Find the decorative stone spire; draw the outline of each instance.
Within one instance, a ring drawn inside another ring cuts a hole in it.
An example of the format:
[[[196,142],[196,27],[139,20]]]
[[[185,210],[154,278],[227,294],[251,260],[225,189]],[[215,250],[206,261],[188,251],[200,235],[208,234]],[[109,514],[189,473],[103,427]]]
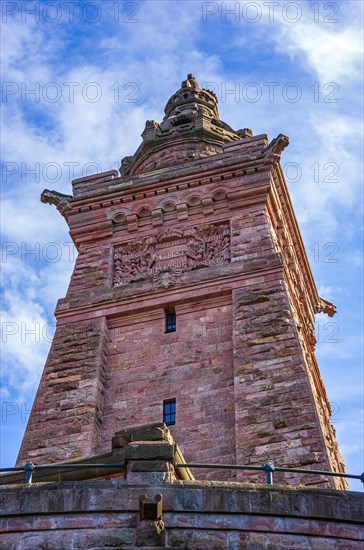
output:
[[[221,153],[223,144],[230,141],[242,139],[241,131],[235,131],[227,124],[220,120],[217,104],[218,100],[214,93],[200,87],[194,75],[190,73],[181,84],[181,88],[171,96],[166,105],[164,120],[160,123],[149,119],[142,134],[143,142],[133,156],[122,159],[121,174],[125,176],[149,172],[154,170]]]
[[[195,77],[192,73],[189,73],[187,76],[187,80],[181,82],[181,88],[188,87],[192,87],[195,89],[200,89],[199,85]]]
[[[164,121],[173,117],[186,110],[191,110],[195,112],[200,108],[206,110],[206,114],[210,115],[213,118],[220,119],[217,105],[218,101],[216,95],[212,92],[205,89],[201,89],[195,77],[191,73],[187,75],[187,80],[182,81],[181,87],[169,100],[165,108],[165,116]]]

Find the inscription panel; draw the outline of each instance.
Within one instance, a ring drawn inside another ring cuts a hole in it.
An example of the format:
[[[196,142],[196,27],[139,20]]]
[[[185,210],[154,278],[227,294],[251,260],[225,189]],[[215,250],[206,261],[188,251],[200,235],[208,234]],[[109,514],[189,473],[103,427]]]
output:
[[[168,230],[156,236],[150,237],[141,242],[132,242],[117,246],[114,250],[114,286],[124,285],[136,281],[152,277],[157,286],[169,286],[178,282],[183,271],[188,270],[218,265],[230,262],[230,225],[226,224],[197,226],[180,231]]]

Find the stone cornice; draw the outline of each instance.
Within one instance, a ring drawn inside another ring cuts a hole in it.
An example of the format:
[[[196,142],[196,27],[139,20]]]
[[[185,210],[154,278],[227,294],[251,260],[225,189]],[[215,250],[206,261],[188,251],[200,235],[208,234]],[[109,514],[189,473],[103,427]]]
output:
[[[264,165],[264,157],[249,159],[233,159],[228,156],[225,157],[221,154],[210,158],[210,165],[208,169],[204,169],[200,164],[192,171],[184,170],[182,175],[173,175],[170,170],[168,176],[164,178],[158,177],[158,178],[130,183],[124,181],[119,184],[116,183],[109,187],[105,187],[96,192],[79,196],[74,196],[71,200],[72,207],[77,208],[98,202],[97,209],[101,200],[117,200],[124,197],[130,197],[130,200],[138,200],[139,196],[143,196],[152,190],[152,195],[159,194],[162,192],[168,193],[188,183],[190,187],[195,187],[199,185],[207,185],[222,180],[221,176],[232,178],[255,172],[268,171],[269,167]],[[195,178],[191,182],[191,176]]]
[[[116,177],[117,173],[113,171],[77,179],[72,182],[75,188],[75,192],[71,202],[75,206],[81,206],[84,200],[87,204],[90,200],[100,201],[100,197],[109,196],[113,193],[123,195],[132,195],[136,192],[147,192],[150,186],[158,188],[167,186],[169,181],[175,186],[189,181],[195,177],[197,182],[210,183],[208,178],[215,177],[219,178],[222,172],[228,167],[233,168],[251,167],[264,164],[267,155],[261,151],[266,148],[268,141],[266,134],[249,138],[245,138],[223,147],[224,152],[202,159],[187,162],[181,165],[164,168],[150,172],[123,178]],[[96,183],[97,187],[86,192],[88,182]],[[98,189],[99,184],[105,184],[110,184]],[[84,188],[82,194],[77,191]],[[262,169],[268,169],[263,166]]]
[[[270,195],[272,203],[276,203],[278,197],[279,203],[284,215],[287,226],[287,233],[292,241],[292,245],[298,254],[298,258],[300,269],[303,275],[303,280],[309,295],[313,314],[324,310],[320,308],[321,301],[316,286],[308,259],[291,200],[288,191],[281,166],[277,164],[273,172],[274,181],[278,196],[274,198],[273,194]],[[276,218],[276,213],[279,207],[275,206],[272,213],[276,220],[277,225],[282,222]]]
[[[95,242],[104,238],[113,238],[113,224],[121,217],[124,222],[123,231],[114,233],[120,243],[134,238],[137,231],[139,237],[150,232],[156,226],[170,227],[181,222],[188,223],[194,223],[194,218],[203,214],[207,221],[210,215],[214,215],[214,221],[231,217],[230,211],[244,207],[265,202],[269,188],[269,183],[254,173],[246,176],[243,186],[239,185],[241,179],[233,181],[221,180],[216,184],[208,187],[203,186],[196,188],[187,187],[166,195],[158,195],[146,198],[142,197],[134,203],[130,202],[110,206],[105,213],[101,210],[99,218],[96,213],[89,216],[85,213],[76,214],[70,222],[71,230],[71,235],[77,245],[88,242]],[[150,213],[144,220],[139,220],[139,212],[144,209]],[[173,210],[165,216],[164,209],[166,204]],[[189,203],[196,200],[200,201],[198,206]],[[149,218],[149,224],[145,224]]]

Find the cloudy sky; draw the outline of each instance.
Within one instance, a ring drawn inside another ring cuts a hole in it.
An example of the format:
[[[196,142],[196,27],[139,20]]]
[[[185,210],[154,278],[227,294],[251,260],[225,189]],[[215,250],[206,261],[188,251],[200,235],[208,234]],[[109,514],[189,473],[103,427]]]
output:
[[[363,92],[361,57],[363,4],[360,0],[328,2],[244,1],[225,2],[190,0],[177,1],[163,0],[72,2],[2,2],[2,68],[2,166],[1,185],[2,251],[1,466],[13,466],[54,330],[54,310],[57,299],[65,295],[75,255],[65,222],[55,208],[40,203],[40,193],[45,187],[70,194],[72,178],[118,167],[123,156],[135,153],[146,119],[161,121],[166,101],[191,71],[202,85],[218,95],[221,118],[236,129],[248,127],[273,139],[279,132],[290,136],[290,145],[283,154],[282,163],[310,261],[321,295],[336,304],[339,312],[332,320],[323,315],[317,317],[317,355],[333,411],[332,418],[348,472],[358,474],[363,471],[363,304],[362,300],[363,266],[362,100]],[[351,488],[361,490],[361,482],[353,482]]]

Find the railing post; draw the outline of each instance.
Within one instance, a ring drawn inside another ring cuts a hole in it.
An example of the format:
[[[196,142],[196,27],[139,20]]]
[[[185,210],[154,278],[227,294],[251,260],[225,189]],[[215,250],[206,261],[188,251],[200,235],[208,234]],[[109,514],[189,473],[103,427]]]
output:
[[[32,478],[33,472],[35,468],[34,464],[31,462],[27,462],[25,465],[24,469],[25,471],[25,482],[28,486],[29,485],[32,483]]]
[[[267,479],[267,484],[269,485],[273,485],[273,472],[275,469],[274,462],[272,461],[270,461],[263,465],[263,466],[265,470]]]

